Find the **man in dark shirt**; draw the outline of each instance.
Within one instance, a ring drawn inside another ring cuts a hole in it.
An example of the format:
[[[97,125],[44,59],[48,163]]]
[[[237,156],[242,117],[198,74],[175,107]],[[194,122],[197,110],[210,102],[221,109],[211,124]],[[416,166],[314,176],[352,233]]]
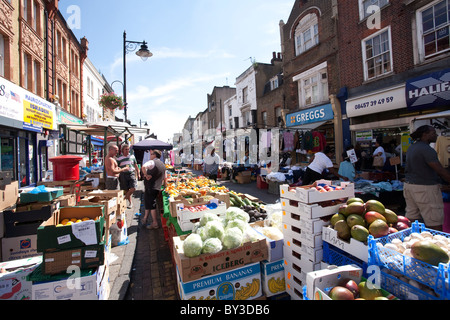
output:
[[[161,191],[161,187],[166,184],[166,169],[164,163],[160,160],[161,156],[161,152],[157,150],[152,150],[150,154],[150,161],[145,164],[142,169],[143,170],[145,191],[144,197],[145,205],[145,213],[141,223],[146,224],[150,212],[152,219],[152,224],[145,226],[149,229],[157,229],[158,227],[157,217],[156,210],[156,202]]]
[[[411,220],[424,220],[425,226],[442,232],[444,218],[444,207],[442,193],[440,183],[440,177],[450,183],[450,174],[440,163],[436,152],[429,144],[437,141],[437,134],[435,129],[431,126],[425,125],[417,129],[411,136],[415,142],[410,146],[406,154],[406,164],[404,190],[404,195],[406,203],[406,217]]]

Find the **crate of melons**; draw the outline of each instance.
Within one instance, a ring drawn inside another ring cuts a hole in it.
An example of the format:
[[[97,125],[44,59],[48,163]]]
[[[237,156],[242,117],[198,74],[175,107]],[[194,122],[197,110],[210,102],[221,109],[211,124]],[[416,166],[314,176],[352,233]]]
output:
[[[369,264],[377,265],[382,268],[386,268],[425,285],[433,289],[441,299],[450,299],[449,272],[449,264],[450,234],[448,234],[431,229],[426,228],[424,224],[415,221],[410,228],[381,238],[376,239],[370,236],[368,240],[369,252]]]

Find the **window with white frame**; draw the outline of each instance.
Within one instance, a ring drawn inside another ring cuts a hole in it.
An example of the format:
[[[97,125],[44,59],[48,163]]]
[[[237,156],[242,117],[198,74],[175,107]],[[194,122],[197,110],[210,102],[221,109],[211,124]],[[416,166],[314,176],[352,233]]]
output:
[[[276,77],[273,77],[270,81],[271,90],[273,90],[279,87],[279,80],[278,76],[274,76]]]
[[[295,40],[296,54],[297,56],[303,53],[319,43],[318,24],[318,18],[316,14],[311,13],[302,18],[299,23],[295,31]]]
[[[368,17],[374,13],[374,11],[378,11],[379,10],[388,4],[389,4],[389,0],[359,0],[360,19],[362,20]],[[378,8],[378,10],[374,10],[374,8]]]
[[[419,34],[419,52],[422,61],[427,58],[446,52],[450,50],[450,0],[442,0],[440,1],[436,1],[418,11],[417,19]]]
[[[306,107],[328,101],[329,99],[328,79],[327,72],[327,67],[322,65],[320,68],[314,68],[311,70],[306,72],[293,80],[299,81],[299,101],[301,107]]]
[[[362,41],[362,47],[364,66],[365,80],[370,80],[389,73],[393,71],[392,52],[392,45],[390,27],[387,27]]]

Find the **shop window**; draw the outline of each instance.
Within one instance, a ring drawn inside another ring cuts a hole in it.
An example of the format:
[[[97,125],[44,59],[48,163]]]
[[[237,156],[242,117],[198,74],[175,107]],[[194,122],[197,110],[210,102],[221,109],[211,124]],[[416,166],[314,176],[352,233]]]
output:
[[[304,76],[306,77],[298,79],[299,83],[299,99],[301,107],[306,107],[324,102],[329,100],[328,80],[326,68],[320,70]]]
[[[370,80],[389,73],[393,71],[392,60],[392,55],[391,40],[390,28],[388,27],[376,33],[370,37],[363,40],[363,55],[365,76],[365,80]]]
[[[361,21],[373,14],[374,9],[373,11],[372,9],[374,6],[379,8],[380,9],[389,4],[389,0],[359,0],[360,17]]]
[[[33,80],[34,86],[34,93],[38,95],[42,94],[41,93],[41,68],[39,62],[35,61],[34,61],[33,65],[34,69],[34,82]]]
[[[420,60],[422,61],[427,58],[446,52],[450,51],[450,1],[448,0],[434,1],[432,4],[418,11],[417,15],[419,48]]]
[[[302,18],[299,23],[295,31],[295,40],[296,56],[297,56],[303,53],[319,43],[318,23],[318,19],[317,15],[311,13]]]

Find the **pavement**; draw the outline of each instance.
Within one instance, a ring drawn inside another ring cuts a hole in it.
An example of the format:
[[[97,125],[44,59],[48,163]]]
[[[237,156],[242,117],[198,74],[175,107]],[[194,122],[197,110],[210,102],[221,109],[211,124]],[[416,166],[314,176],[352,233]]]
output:
[[[158,219],[159,229],[149,230],[140,224],[140,217],[144,215],[143,200],[144,185],[141,180],[132,198],[133,208],[126,211],[126,218],[129,243],[111,248],[110,279],[111,290],[109,300],[178,300],[177,281],[168,241],[166,241],[159,214]],[[220,181],[219,183],[235,191],[249,194],[268,204],[276,203],[280,199],[278,195],[271,194],[266,190],[257,189],[255,181],[249,184],[239,184],[228,181]],[[194,174],[202,174],[198,171],[193,171]]]

